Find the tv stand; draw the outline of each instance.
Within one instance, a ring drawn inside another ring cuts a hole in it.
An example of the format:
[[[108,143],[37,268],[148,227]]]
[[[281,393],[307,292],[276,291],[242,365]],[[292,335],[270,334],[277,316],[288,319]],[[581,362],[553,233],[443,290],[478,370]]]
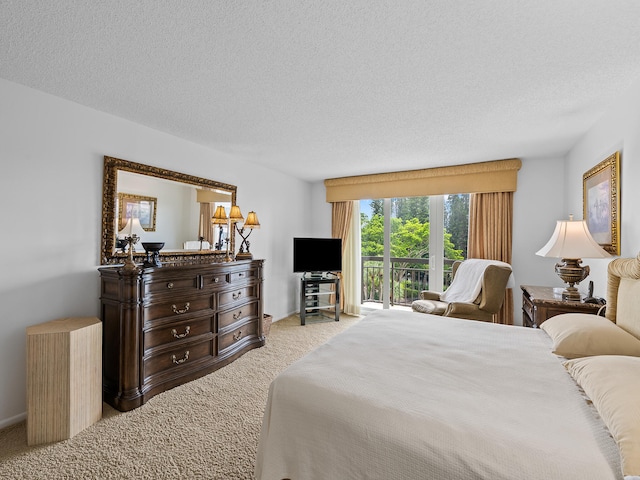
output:
[[[335,321],[339,321],[340,307],[340,281],[338,276],[329,272],[305,272],[301,278],[300,299],[300,313],[301,325],[306,325],[306,316],[326,316],[325,313],[329,313],[333,314]]]
[[[334,278],[338,278],[336,274],[332,272],[304,272],[303,274],[303,278],[308,279],[313,279]]]

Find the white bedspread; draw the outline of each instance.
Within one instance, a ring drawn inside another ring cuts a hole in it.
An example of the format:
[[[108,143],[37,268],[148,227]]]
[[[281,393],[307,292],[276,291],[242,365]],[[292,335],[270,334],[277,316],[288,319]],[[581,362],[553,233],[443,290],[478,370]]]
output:
[[[383,311],[371,314],[282,372],[271,384],[257,455],[256,478],[262,480],[436,479],[539,480],[599,480],[622,479],[616,446],[556,357],[550,353],[550,340],[543,331],[407,312]]]

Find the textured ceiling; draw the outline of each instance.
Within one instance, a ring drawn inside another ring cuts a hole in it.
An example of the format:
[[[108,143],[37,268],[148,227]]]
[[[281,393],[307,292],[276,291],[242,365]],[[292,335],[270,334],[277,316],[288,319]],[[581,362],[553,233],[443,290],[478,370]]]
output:
[[[474,1],[438,0],[190,0],[117,0],[85,1],[0,0],[0,77],[77,102],[309,180],[516,157],[522,158],[564,154],[597,119],[605,107],[640,77],[640,2],[609,0],[496,0]]]

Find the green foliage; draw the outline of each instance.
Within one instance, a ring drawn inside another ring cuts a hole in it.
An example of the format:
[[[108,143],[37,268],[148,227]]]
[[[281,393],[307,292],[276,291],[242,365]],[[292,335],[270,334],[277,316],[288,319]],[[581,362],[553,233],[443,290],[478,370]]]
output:
[[[410,198],[392,199],[392,215],[390,227],[390,257],[428,260],[423,264],[419,264],[414,261],[404,263],[394,262],[392,285],[393,290],[392,299],[408,299],[417,298],[419,291],[425,287],[424,277],[428,280],[428,272],[417,273],[428,269],[430,224],[429,219],[429,197],[412,197]],[[468,231],[468,217],[469,195],[449,195],[445,203],[444,255],[446,259],[459,260],[466,259]],[[365,213],[361,213],[361,244],[362,256],[382,257],[384,250],[384,200],[372,200],[369,204],[371,211],[371,219]],[[363,300],[382,301],[382,261],[367,261],[364,266]]]
[[[392,199],[391,240],[391,257],[428,258],[429,252],[429,197],[409,197]],[[444,252],[445,258],[456,260],[467,258],[469,198],[468,194],[448,195],[445,205],[445,221]],[[361,215],[362,237],[362,255],[367,256],[381,256],[383,252],[384,236],[383,208],[384,199],[370,200],[372,216],[369,220],[364,214]]]
[[[444,236],[444,256],[446,259],[457,260],[463,260],[467,257],[463,253],[463,249],[456,249],[454,244],[451,240],[452,234],[447,233],[445,229]],[[466,252],[466,245],[464,251]]]
[[[430,226],[428,222],[423,223],[415,217],[405,221],[401,218],[391,218],[391,250],[390,252],[392,257],[416,258],[428,258],[429,250],[429,240]]]
[[[384,200],[382,199],[377,199],[375,200],[371,200],[370,205],[372,212],[372,216],[377,215],[384,216]]]
[[[456,245],[460,250],[462,258],[467,258],[467,253],[469,222],[469,194],[457,194],[455,195],[449,195],[445,203],[445,230],[450,233],[452,243]],[[455,257],[446,257],[450,259]]]
[[[361,252],[362,256],[382,256],[384,249],[384,219],[382,215],[378,214],[373,214],[371,218],[367,220],[366,215],[361,215]]]
[[[429,197],[408,197],[406,198],[396,198],[392,199],[392,213],[395,217],[405,219],[417,219],[424,223],[429,223]]]
[[[415,218],[404,220],[400,218],[392,218],[390,227],[391,247],[390,253],[392,257],[429,259],[429,246],[430,224]],[[361,215],[361,247],[363,256],[382,256],[384,248],[384,218],[380,215],[374,214],[369,220],[365,215]],[[445,231],[444,242],[445,258],[454,259],[464,259],[462,248],[458,250],[451,240],[452,235]]]

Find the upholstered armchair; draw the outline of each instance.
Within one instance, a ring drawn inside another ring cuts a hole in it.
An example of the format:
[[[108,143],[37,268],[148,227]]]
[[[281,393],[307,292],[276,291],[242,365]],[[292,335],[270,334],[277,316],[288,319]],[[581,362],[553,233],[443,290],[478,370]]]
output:
[[[453,281],[447,292],[443,293],[425,290],[420,293],[420,299],[412,302],[412,309],[417,312],[460,318],[492,322],[493,316],[499,312],[503,304],[505,294],[512,272],[511,266],[507,263],[487,260],[470,259],[463,262],[457,261],[452,266]],[[465,267],[461,268],[462,264],[466,263]]]

